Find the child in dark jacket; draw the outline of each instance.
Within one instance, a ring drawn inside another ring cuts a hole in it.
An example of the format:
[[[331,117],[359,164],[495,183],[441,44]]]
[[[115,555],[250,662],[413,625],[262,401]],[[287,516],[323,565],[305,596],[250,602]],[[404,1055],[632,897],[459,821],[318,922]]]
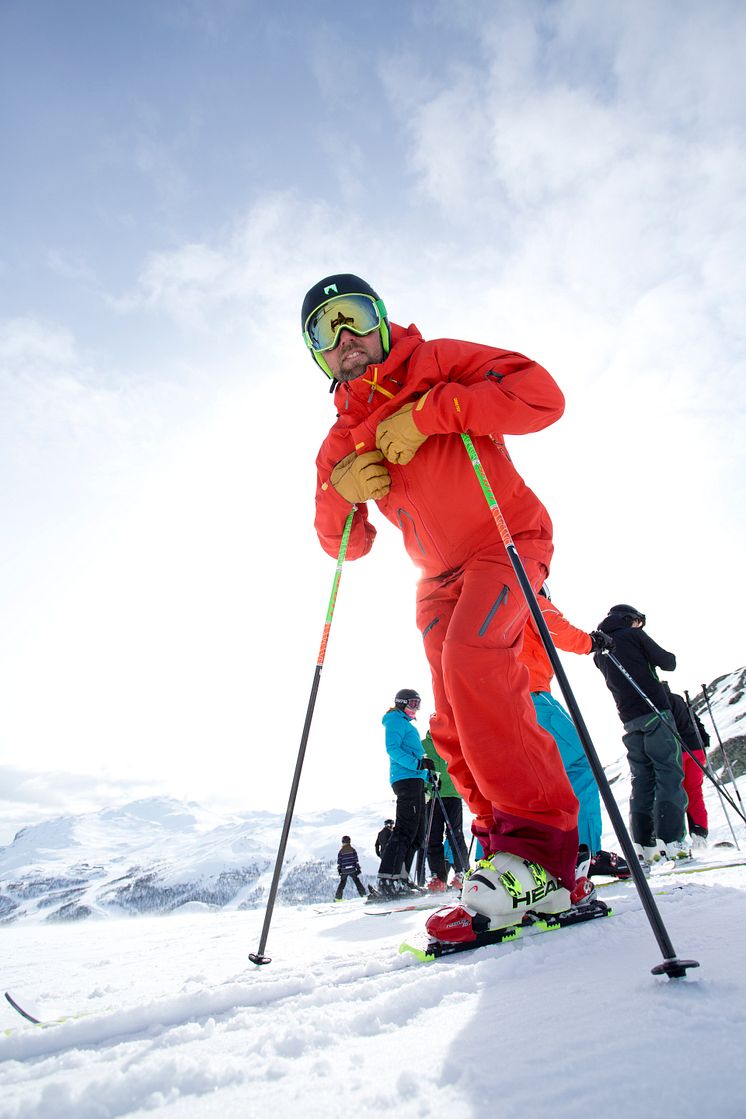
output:
[[[342,839],[342,844],[337,857],[337,864],[340,880],[334,900],[341,901],[344,893],[348,878],[352,879],[357,889],[359,896],[366,896],[366,892],[360,880],[361,869],[357,852],[351,844],[350,836],[344,835]]]

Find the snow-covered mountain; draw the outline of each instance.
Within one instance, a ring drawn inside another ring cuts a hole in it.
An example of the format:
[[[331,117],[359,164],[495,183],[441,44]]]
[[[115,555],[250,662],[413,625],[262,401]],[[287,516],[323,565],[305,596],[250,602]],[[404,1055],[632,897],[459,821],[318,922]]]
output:
[[[259,812],[221,817],[193,803],[185,804],[169,798],[152,798],[84,815],[59,817],[19,831],[11,844],[0,850],[0,924],[30,918],[49,920],[78,920],[92,916],[169,912],[189,906],[244,909],[261,904],[269,888],[283,823],[282,815]],[[378,863],[372,845],[385,817],[392,811],[389,803],[356,814],[335,810],[294,817],[278,898],[280,903],[328,900],[337,885],[336,858],[342,833],[350,833],[358,847],[363,870],[374,876]]]
[[[171,912],[191,907],[247,910],[265,904],[283,824],[282,815],[259,812],[220,817],[194,803],[185,804],[168,798],[152,798],[84,815],[59,817],[19,831],[10,845],[0,849],[0,924],[24,921],[71,921],[96,916]],[[373,844],[384,818],[391,814],[391,801],[354,812],[333,810],[294,817],[278,895],[279,905],[329,900],[337,883],[336,858],[342,833],[350,834],[360,856],[365,879],[374,879],[378,864]],[[711,737],[710,763],[721,780],[730,778],[717,737],[722,738],[730,767],[736,776],[746,772],[746,667],[716,679],[707,687],[716,733],[701,694],[692,701]],[[625,755],[606,768],[617,802],[625,814],[629,793],[629,773]],[[730,836],[714,787],[707,781],[706,797],[712,816],[713,838],[728,840]],[[619,848],[608,825],[604,834],[605,847]]]
[[[696,712],[710,735],[711,745],[708,755],[709,763],[721,779],[725,780],[730,772],[736,778],[746,773],[746,668],[741,668],[718,678],[706,687],[711,715],[702,692],[691,701]],[[718,735],[722,741],[723,749],[719,746]]]

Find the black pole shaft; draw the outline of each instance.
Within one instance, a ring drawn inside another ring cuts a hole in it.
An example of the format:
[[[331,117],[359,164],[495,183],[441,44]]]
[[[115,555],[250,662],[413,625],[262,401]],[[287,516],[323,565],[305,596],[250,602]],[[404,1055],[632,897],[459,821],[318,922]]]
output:
[[[434,785],[434,793],[439,803],[453,851],[454,855],[458,857],[459,864],[463,864],[464,859],[465,842],[463,848],[459,848],[458,841],[451,822],[445,807],[443,798],[439,788]],[[461,867],[461,875],[468,869],[468,861],[467,865]]]
[[[425,861],[430,839],[434,813],[435,801],[433,797],[427,807],[426,817],[427,821],[424,838],[423,846],[418,854],[417,884],[423,886],[426,877],[425,866]]]
[[[706,685],[702,685],[703,694],[711,720],[723,757],[726,766],[737,797],[743,809],[743,803],[740,794],[725,746],[722,740],[716,723],[712,711]]]
[[[579,736],[611,822],[628,864],[643,906],[656,939],[666,961],[676,961],[676,953],[645,876],[638,857],[619,810],[597,753],[575,698],[530,582],[513,544],[508,551],[516,574],[526,597],[533,619],[541,638]],[[673,972],[678,978],[685,972]]]
[[[678,959],[613,796],[609,784],[563,668],[534,592],[471,438],[466,432],[461,434],[462,439],[532,616],[568,706],[587,758],[613,826],[627,860],[644,909],[652,929],[664,956],[664,961],[652,968],[653,974],[665,974],[671,979],[685,976],[687,968],[699,966],[696,961]]]
[[[249,953],[249,959],[257,965],[270,963],[271,959],[264,955],[289,834],[314,710],[331,627],[342,571],[357,505],[353,505],[347,517],[342,534],[334,577],[308,704],[297,759],[271,884],[259,946],[256,953]]]
[[[288,839],[291,826],[298,789],[319,685],[322,665],[317,665],[315,671],[303,730],[282,831],[259,944],[256,954],[250,954],[249,958],[255,963],[270,962],[264,955]]]
[[[706,768],[703,767],[704,772],[710,777],[717,790],[722,808],[732,835],[736,849],[740,850],[733,826],[729,817],[722,792],[719,784],[711,770],[707,756],[705,745],[698,725],[688,691],[684,690],[684,696],[691,723],[701,750],[705,759]]]

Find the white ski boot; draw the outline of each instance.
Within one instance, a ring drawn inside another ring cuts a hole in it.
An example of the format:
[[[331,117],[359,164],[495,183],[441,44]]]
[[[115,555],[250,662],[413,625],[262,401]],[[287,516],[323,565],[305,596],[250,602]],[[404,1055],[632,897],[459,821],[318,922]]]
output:
[[[464,878],[461,897],[462,905],[489,918],[490,929],[503,928],[520,923],[527,912],[542,914],[556,914],[570,909],[572,902],[570,892],[559,884],[558,880],[538,864],[504,852],[498,852],[488,858],[480,861]]]

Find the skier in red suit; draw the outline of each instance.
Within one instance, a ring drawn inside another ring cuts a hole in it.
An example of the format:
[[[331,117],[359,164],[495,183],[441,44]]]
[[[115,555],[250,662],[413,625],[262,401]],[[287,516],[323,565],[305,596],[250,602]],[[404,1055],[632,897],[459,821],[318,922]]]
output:
[[[464,883],[469,906],[507,924],[514,923],[539,895],[543,912],[560,912],[576,900],[577,804],[553,739],[537,725],[530,694],[528,671],[518,658],[528,608],[459,434],[470,433],[534,589],[546,580],[552,551],[552,528],[548,513],[514,468],[502,437],[539,431],[561,417],[565,400],[547,370],[520,354],[455,339],[424,340],[415,325],[405,328],[389,322],[383,303],[367,282],[351,274],[336,274],[320,281],[307,292],[302,309],[303,336],[316,362],[332,380],[337,417],[317,456],[316,530],[323,549],[336,559],[347,515],[356,507],[346,557],[352,561],[369,553],[376,533],[365,504],[374,499],[384,516],[401,530],[408,554],[419,569],[416,615],[432,675],[436,711],[430,724],[433,742],[475,819],[473,829],[487,856],[501,856],[490,891]],[[508,871],[513,895],[506,906]],[[525,899],[516,903],[519,882]]]

